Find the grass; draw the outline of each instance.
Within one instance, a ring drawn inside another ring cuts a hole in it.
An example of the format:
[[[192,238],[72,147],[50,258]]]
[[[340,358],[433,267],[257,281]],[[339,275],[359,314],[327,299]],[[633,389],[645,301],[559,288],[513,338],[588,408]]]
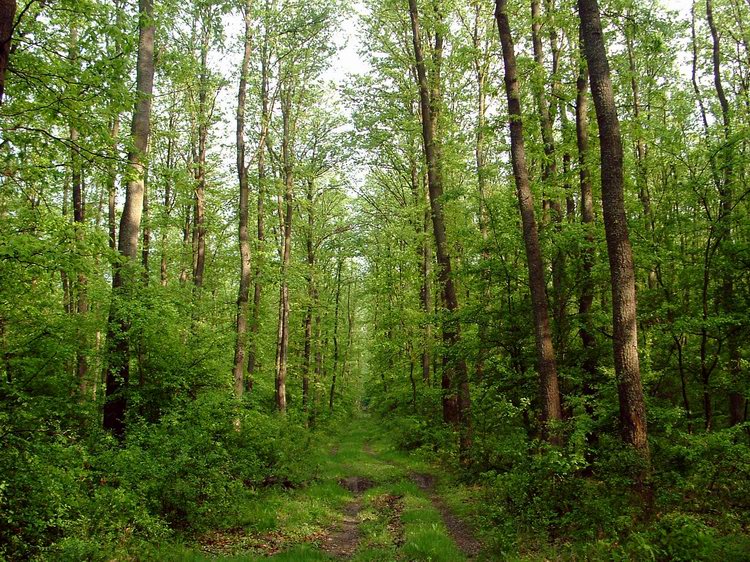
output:
[[[342,520],[344,507],[356,497],[339,483],[344,478],[358,477],[367,479],[373,486],[359,495],[359,544],[352,560],[359,562],[385,562],[401,560],[432,562],[458,562],[465,559],[449,535],[439,512],[428,496],[409,479],[412,472],[430,472],[426,463],[396,450],[375,423],[363,416],[338,433],[322,437],[310,451],[306,484],[294,490],[269,489],[245,499],[236,520],[228,523],[227,527],[199,537],[192,543],[161,546],[140,555],[141,560],[251,562],[262,560],[305,562],[329,561],[335,559],[321,549]],[[447,492],[454,495],[456,505],[467,498],[456,494],[452,486]]]

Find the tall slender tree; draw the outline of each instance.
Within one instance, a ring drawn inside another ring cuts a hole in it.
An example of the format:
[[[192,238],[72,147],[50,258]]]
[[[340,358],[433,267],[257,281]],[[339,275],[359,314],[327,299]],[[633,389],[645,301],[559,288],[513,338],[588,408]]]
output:
[[[548,306],[543,267],[533,200],[526,159],[521,102],[514,45],[507,10],[507,0],[496,0],[496,8],[495,12],[502,48],[505,71],[505,87],[508,106],[511,146],[511,158],[519,206],[521,213],[529,276],[534,323],[542,410],[542,421],[546,423],[560,420],[562,415],[557,370],[548,314]]]
[[[650,459],[647,430],[646,409],[641,380],[638,350],[635,273],[624,202],[623,152],[617,109],[603,35],[598,4],[597,0],[578,0],[581,33],[589,74],[591,91],[595,106],[600,140],[603,215],[610,268],[613,324],[613,348],[620,406],[620,418],[624,441],[633,446],[643,459],[645,463],[641,478],[647,477]]]
[[[106,397],[103,420],[104,427],[118,437],[124,437],[127,393],[130,372],[129,335],[130,325],[121,298],[132,296],[137,282],[133,271],[137,263],[138,253],[138,243],[143,203],[145,170],[151,125],[151,110],[154,81],[154,43],[155,29],[152,0],[139,0],[139,38],[137,55],[136,98],[131,128],[132,148],[128,153],[126,197],[120,223],[118,249],[124,262],[116,267],[113,279],[113,292],[115,296],[110,313],[108,336],[111,348],[106,379]]]
[[[465,360],[457,354],[457,348],[460,338],[460,329],[455,314],[458,309],[458,301],[451,268],[451,258],[449,253],[442,199],[443,195],[443,178],[438,141],[435,137],[437,123],[436,106],[439,102],[435,97],[439,91],[439,76],[433,76],[432,89],[428,78],[423,50],[421,28],[416,0],[409,0],[409,9],[412,31],[412,40],[417,73],[417,83],[419,91],[424,155],[427,167],[427,178],[438,269],[438,278],[442,287],[443,303],[450,317],[442,324],[443,340],[445,348],[442,379],[443,397],[443,417],[446,422],[460,425],[461,451],[467,451],[471,444],[469,382]],[[437,30],[435,36],[433,67],[438,67],[442,49],[442,32]]]

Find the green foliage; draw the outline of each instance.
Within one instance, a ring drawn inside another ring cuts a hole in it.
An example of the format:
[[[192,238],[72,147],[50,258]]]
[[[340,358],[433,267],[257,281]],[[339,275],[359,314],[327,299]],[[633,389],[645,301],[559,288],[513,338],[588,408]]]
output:
[[[176,530],[188,530],[192,533],[227,525],[236,520],[247,502],[252,502],[258,490],[275,482],[299,483],[310,438],[303,428],[274,415],[245,409],[223,393],[206,392],[193,401],[171,411],[156,424],[142,424],[131,428],[126,445],[119,447],[110,439],[94,434],[90,440],[79,440],[73,434],[16,436],[10,427],[4,437],[0,505],[3,521],[0,543],[4,555],[13,559],[43,554],[70,560],[90,557],[103,560],[113,552],[126,551],[134,544],[151,543],[167,538]]]

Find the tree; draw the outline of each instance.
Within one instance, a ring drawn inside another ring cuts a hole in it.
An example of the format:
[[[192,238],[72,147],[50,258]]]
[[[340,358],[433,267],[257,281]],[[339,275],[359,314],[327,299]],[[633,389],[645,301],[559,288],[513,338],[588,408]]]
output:
[[[149,140],[152,96],[154,81],[154,43],[155,27],[153,19],[153,0],[139,0],[139,35],[136,82],[136,101],[131,128],[132,148],[128,153],[128,177],[125,202],[120,223],[118,249],[125,262],[116,268],[113,280],[113,291],[116,297],[132,297],[135,289],[136,279],[134,275],[138,255],[138,242],[143,205],[145,165]],[[104,405],[103,427],[121,439],[124,435],[127,400],[126,394],[129,382],[130,366],[129,341],[128,337],[129,325],[126,314],[120,302],[113,300],[109,323],[108,339],[112,349],[106,379],[106,401]]]
[[[442,206],[443,188],[442,164],[437,140],[435,136],[438,122],[440,77],[439,72],[443,30],[438,28],[434,31],[433,68],[436,75],[432,77],[432,89],[428,79],[423,51],[420,23],[416,0],[408,0],[412,31],[412,37],[419,92],[424,156],[427,168],[427,180],[438,269],[438,278],[442,288],[443,302],[449,317],[442,325],[444,347],[442,384],[443,392],[443,417],[445,422],[458,425],[460,429],[460,443],[462,451],[466,452],[471,443],[469,382],[465,360],[457,355],[456,349],[460,339],[460,328],[454,316],[458,309],[458,302],[451,271],[451,259],[448,248],[444,215]]]
[[[543,423],[554,422],[561,419],[560,395],[554,351],[549,323],[544,275],[534,208],[533,198],[527,169],[519,84],[516,68],[516,59],[505,0],[497,0],[495,13],[501,41],[505,68],[505,85],[508,107],[511,141],[511,156],[518,200],[521,213],[529,276],[534,321]]]
[[[237,302],[236,337],[233,373],[235,395],[239,398],[243,395],[245,384],[244,378],[248,307],[251,272],[250,240],[248,228],[249,218],[249,189],[248,170],[245,157],[245,121],[247,81],[252,50],[252,0],[247,0],[244,7],[245,31],[244,50],[240,74],[236,116],[236,135],[237,169],[239,184],[239,236],[240,258],[240,278]]]
[[[635,274],[624,203],[623,182],[623,151],[615,100],[603,36],[597,0],[578,0],[582,39],[589,72],[591,90],[596,110],[601,152],[602,202],[611,280],[613,327],[613,349],[620,407],[620,418],[624,441],[633,447],[645,462],[642,477],[648,474],[650,458],[647,429],[646,410],[640,374],[638,351]]]

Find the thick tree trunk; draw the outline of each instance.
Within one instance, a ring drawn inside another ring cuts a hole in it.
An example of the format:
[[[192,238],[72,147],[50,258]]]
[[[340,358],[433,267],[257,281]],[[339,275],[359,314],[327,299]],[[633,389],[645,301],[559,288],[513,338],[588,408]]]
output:
[[[144,191],[145,160],[150,132],[151,105],[154,77],[154,39],[155,31],[152,0],[139,0],[139,40],[137,58],[136,89],[137,96],[131,129],[132,149],[128,154],[128,179],[125,202],[121,220],[118,250],[127,262],[116,268],[113,283],[114,298],[110,314],[108,339],[111,343],[110,361],[106,379],[106,398],[103,421],[103,427],[122,439],[124,435],[124,426],[127,404],[126,395],[129,379],[129,325],[120,300],[131,292],[136,281],[132,268],[136,262]]]
[[[442,203],[443,189],[440,156],[437,143],[434,137],[437,120],[433,110],[436,101],[434,97],[439,86],[439,79],[433,79],[432,97],[422,50],[422,42],[416,0],[409,0],[409,7],[420,100],[423,146],[427,167],[427,177],[438,268],[438,278],[442,288],[444,305],[450,316],[443,324],[443,340],[445,348],[442,379],[443,397],[443,417],[445,422],[459,425],[461,450],[464,454],[471,444],[470,403],[467,368],[464,359],[453,356],[460,340],[460,331],[455,314],[458,308],[457,296],[451,273],[451,259],[449,254]],[[437,33],[434,55],[438,56],[442,49],[442,41]],[[433,67],[439,67],[433,59]]]
[[[247,344],[247,321],[251,268],[250,243],[248,226],[249,222],[249,192],[248,171],[245,161],[245,113],[247,82],[251,55],[252,21],[252,0],[247,0],[244,7],[245,31],[245,41],[243,58],[240,73],[239,87],[237,99],[236,122],[236,162],[239,185],[239,230],[238,234],[240,253],[240,275],[236,315],[236,338],[233,369],[234,393],[237,398],[241,398],[245,387],[244,381],[245,355]]]
[[[619,124],[600,18],[598,0],[578,0],[582,39],[590,77],[590,84],[598,121],[601,153],[602,198],[604,221],[611,276],[613,320],[613,349],[620,404],[620,416],[624,441],[635,448],[644,460],[643,479],[648,476],[650,457],[647,435],[646,410],[641,382],[638,350],[635,275],[624,204],[623,181],[623,152]]]
[[[2,105],[5,87],[5,80],[11,48],[12,34],[14,29],[17,6],[16,0],[0,0],[0,103]]]
[[[525,148],[519,86],[517,74],[515,52],[508,17],[506,0],[496,0],[496,16],[502,47],[505,70],[505,85],[509,113],[512,163],[522,222],[528,267],[535,332],[542,412],[542,421],[545,423],[561,419],[561,409],[558,378],[551,332],[549,323],[544,275],[532,194],[526,162]],[[551,435],[553,442],[558,440]]]

